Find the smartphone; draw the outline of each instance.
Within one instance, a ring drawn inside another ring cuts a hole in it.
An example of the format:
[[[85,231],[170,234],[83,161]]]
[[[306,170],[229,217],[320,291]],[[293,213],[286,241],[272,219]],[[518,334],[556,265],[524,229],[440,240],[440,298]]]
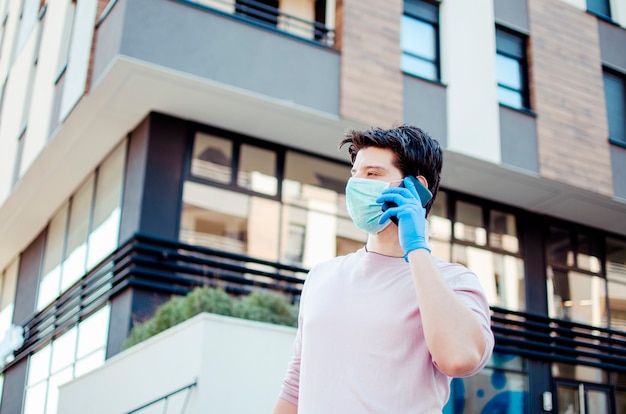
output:
[[[413,183],[415,187],[420,198],[421,203],[424,208],[432,198],[432,194],[427,187],[424,186],[417,178],[413,176],[409,176]],[[382,211],[385,211],[390,208],[396,206],[396,204],[392,202],[384,202],[382,206]],[[399,220],[394,216],[390,219],[397,225]],[[405,187],[403,180],[399,186],[400,187]]]

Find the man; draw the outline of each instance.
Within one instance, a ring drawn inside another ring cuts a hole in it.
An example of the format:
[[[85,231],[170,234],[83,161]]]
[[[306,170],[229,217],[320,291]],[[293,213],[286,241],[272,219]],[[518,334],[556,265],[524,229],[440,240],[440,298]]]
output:
[[[470,376],[482,369],[490,358],[494,344],[487,301],[476,276],[462,265],[445,262],[431,255],[427,240],[426,219],[438,190],[442,165],[442,152],[438,144],[419,128],[405,125],[387,130],[376,128],[365,131],[349,131],[339,147],[348,144],[353,167],[346,188],[347,209],[356,226],[369,232],[366,246],[353,253],[318,264],[309,273],[301,296],[298,331],[294,351],[274,414],[383,413],[387,414],[440,413],[448,398],[450,378]],[[432,200],[421,200],[417,186],[424,184],[433,195]],[[383,212],[383,203],[394,202]],[[409,176],[418,178],[416,184]]]

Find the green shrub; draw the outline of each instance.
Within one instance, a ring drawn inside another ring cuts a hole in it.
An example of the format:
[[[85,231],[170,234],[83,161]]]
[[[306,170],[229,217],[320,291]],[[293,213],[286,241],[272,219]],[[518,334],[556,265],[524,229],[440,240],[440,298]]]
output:
[[[297,308],[289,303],[284,296],[273,293],[257,291],[242,299],[236,299],[221,289],[201,287],[195,289],[184,297],[177,296],[173,297],[158,308],[152,318],[142,323],[136,323],[124,345],[124,350],[147,339],[202,312],[206,312],[258,321],[290,326],[297,326]]]

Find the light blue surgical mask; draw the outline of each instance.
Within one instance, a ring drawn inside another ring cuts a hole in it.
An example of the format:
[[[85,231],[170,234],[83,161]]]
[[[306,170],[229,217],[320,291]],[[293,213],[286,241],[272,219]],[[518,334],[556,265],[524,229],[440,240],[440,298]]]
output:
[[[384,181],[362,178],[357,178],[353,177],[348,180],[346,187],[346,204],[347,210],[356,227],[374,235],[386,228],[392,222],[389,219],[380,225],[378,222],[383,213],[382,208],[382,203],[376,203],[376,199],[380,196],[383,190],[396,181],[390,183]]]

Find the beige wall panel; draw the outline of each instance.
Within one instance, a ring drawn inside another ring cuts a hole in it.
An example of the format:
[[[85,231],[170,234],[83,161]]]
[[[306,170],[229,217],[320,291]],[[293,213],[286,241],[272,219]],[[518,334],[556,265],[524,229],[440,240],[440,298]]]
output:
[[[337,20],[341,51],[340,113],[342,117],[375,126],[388,127],[395,123],[401,122],[403,117],[403,109],[402,88],[403,80],[400,68],[400,20],[403,10],[403,2],[399,0],[390,0],[382,2],[371,0],[343,0],[338,11]]]
[[[530,40],[531,93],[537,117],[537,131],[540,174],[544,177],[603,194],[613,194],[607,124],[597,24],[595,17],[570,6],[559,0],[529,0]]]

